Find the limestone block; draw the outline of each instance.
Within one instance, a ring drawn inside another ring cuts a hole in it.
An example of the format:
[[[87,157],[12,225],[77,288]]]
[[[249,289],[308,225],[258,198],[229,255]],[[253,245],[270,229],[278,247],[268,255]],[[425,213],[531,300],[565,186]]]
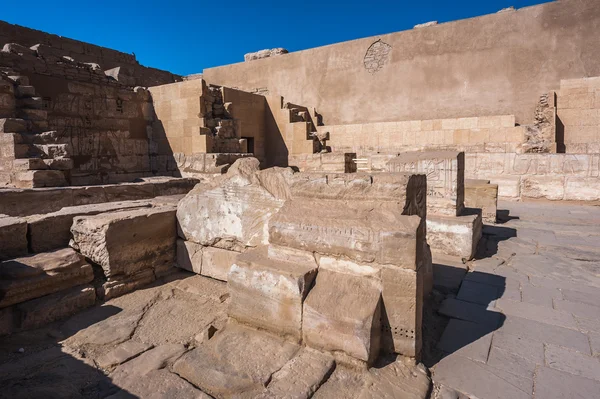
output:
[[[565,200],[590,201],[600,201],[600,179],[597,177],[566,177],[565,190]]]
[[[33,170],[29,171],[25,171],[16,173],[14,183],[16,187],[23,188],[59,187],[66,186],[67,184],[64,173],[62,171],[52,170]]]
[[[282,187],[287,176],[292,174],[291,169],[273,168],[258,172],[259,161],[254,158],[243,158],[237,160],[229,169],[226,175],[221,176],[207,183],[200,183],[179,202],[177,215],[180,237],[207,246],[211,246],[240,251],[246,248],[268,243],[267,222],[272,215],[277,212],[289,195]]]
[[[565,177],[561,176],[523,176],[521,180],[521,197],[526,198],[542,198],[550,200],[560,200],[564,199],[565,193]]]
[[[202,251],[203,247],[201,245],[188,241],[177,239],[177,247],[176,251],[177,261],[176,265],[180,268],[193,272],[200,275],[202,268]]]
[[[229,316],[243,323],[290,337],[299,341],[301,339],[303,302],[314,279],[317,271],[317,265],[314,259],[310,262],[292,262],[268,258],[266,247],[259,247],[248,251],[238,256],[236,261],[231,267],[228,277],[228,285],[231,297]]]
[[[428,215],[427,220],[427,241],[431,248],[432,252],[446,255],[455,256],[469,260],[475,255],[477,245],[482,235],[482,225],[481,212],[476,214],[459,216],[458,217],[435,215]]]
[[[321,200],[317,205],[310,199],[288,200],[280,211],[269,222],[269,238],[271,243],[312,252],[340,256],[366,263],[371,262],[396,265],[400,267],[414,269],[418,267],[417,252],[417,242],[421,242],[421,218],[417,216],[403,216],[401,207],[378,207],[368,206],[352,201],[341,201]]]
[[[224,281],[228,281],[228,274],[231,267],[235,262],[236,258],[239,254],[239,252],[217,248],[211,247],[205,247],[202,252],[202,268],[201,275]]]
[[[171,267],[175,262],[176,240],[176,234],[175,207],[166,205],[154,208],[141,209],[102,214],[91,216],[78,216],[74,218],[71,230],[73,237],[72,245],[84,255],[102,267],[106,277],[121,275],[131,275],[144,269],[152,269],[156,271]]]
[[[9,259],[27,254],[28,250],[27,235],[27,222],[23,219],[11,217],[0,217],[0,261]]]
[[[82,256],[71,249],[67,248],[51,252],[48,252],[20,258],[0,263],[0,308],[8,306],[46,295],[79,285],[86,284],[93,280],[93,272],[91,267]]]
[[[68,246],[71,235],[71,227],[75,216],[94,215],[107,212],[121,211],[126,209],[147,208],[151,207],[150,201],[131,201],[129,202],[121,202],[94,204],[69,207],[65,207],[58,211],[40,215],[35,215],[27,217],[27,227],[29,238],[29,243],[31,250],[35,253],[43,252]]]
[[[491,184],[495,184],[498,185],[498,196],[506,198],[519,198],[521,194],[521,176],[499,175],[491,175],[487,177],[489,177]]]
[[[327,270],[320,270],[317,276],[315,284],[306,299],[303,311],[302,330],[303,340],[308,346],[327,351],[340,351],[354,358],[370,363],[376,358],[380,350],[381,328],[380,320],[381,316],[381,295],[382,289],[381,282],[371,278]]]
[[[482,183],[481,181],[471,181],[469,182],[465,181],[465,207],[470,208],[477,208],[482,210],[482,218],[484,222],[494,224],[496,221],[498,188],[497,184]]]
[[[388,171],[393,172],[402,172],[421,173],[427,176],[427,214],[460,215],[464,206],[464,181],[465,157],[463,152],[442,151],[414,152],[404,153],[390,160],[387,165]]]
[[[14,310],[18,313],[17,328],[22,329],[31,329],[46,325],[57,320],[63,319],[77,313],[94,305],[96,300],[96,293],[94,287],[90,285],[83,285],[51,294],[16,305]]]

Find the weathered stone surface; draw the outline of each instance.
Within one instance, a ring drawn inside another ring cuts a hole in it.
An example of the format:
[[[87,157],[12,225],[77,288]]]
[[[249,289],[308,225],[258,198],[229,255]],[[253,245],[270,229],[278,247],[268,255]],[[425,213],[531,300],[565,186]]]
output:
[[[465,207],[470,208],[478,208],[482,210],[482,218],[485,223],[496,223],[497,204],[498,192],[498,184],[481,183],[478,181],[466,181],[465,182],[465,200],[464,198]]]
[[[387,166],[389,172],[403,172],[422,173],[427,176],[427,205],[428,215],[435,214],[454,216],[460,215],[464,207],[464,181],[465,159],[463,152],[441,151],[434,151],[430,152],[414,152],[404,153],[391,159]]]
[[[418,266],[417,254],[422,250],[421,219],[417,216],[404,216],[401,209],[394,208],[366,206],[352,202],[322,201],[316,206],[313,201],[306,199],[288,200],[281,210],[269,222],[269,238],[271,243],[312,252],[342,256],[362,262],[376,262],[382,264],[392,264],[415,270]]]
[[[200,275],[202,268],[202,252],[203,246],[192,242],[179,239],[177,239],[177,255],[176,253],[177,265],[178,267],[195,273]]]
[[[101,299],[106,300],[117,297],[129,292],[136,290],[153,282],[156,280],[156,275],[155,270],[151,268],[147,268],[132,274],[111,276],[107,280],[98,291],[98,295]]]
[[[180,236],[188,241],[192,241],[207,246],[214,246],[226,249],[242,249],[268,243],[267,224],[270,217],[279,210],[287,196],[285,192],[279,193],[281,183],[286,175],[291,175],[291,170],[278,168],[258,172],[258,161],[254,158],[244,158],[236,161],[226,174],[208,183],[200,183],[179,203],[177,213]]]
[[[18,317],[16,327],[22,329],[29,329],[36,328],[67,317],[79,312],[94,305],[96,300],[95,288],[89,285],[84,285],[61,291],[35,299],[21,303],[15,306]]]
[[[109,369],[121,364],[147,350],[151,348],[151,345],[144,343],[131,340],[123,343],[117,346],[109,352],[98,358],[96,361],[99,366],[104,369]]]
[[[478,243],[482,235],[482,224],[481,213],[471,215],[466,215],[457,217],[432,215],[427,215],[427,241],[431,248],[431,252],[447,255],[455,256],[469,260],[475,255]]]
[[[164,206],[155,208],[126,211],[90,216],[75,216],[71,230],[73,237],[73,245],[84,255],[102,267],[106,276],[111,277],[121,275],[132,275],[144,269],[151,269],[158,271],[171,267],[175,260],[176,236],[175,208],[170,206]]]
[[[302,326],[303,341],[309,346],[328,351],[341,351],[354,358],[370,363],[376,358],[380,350],[381,332],[381,297],[382,287],[380,281],[362,276],[340,273],[328,270],[320,270],[317,276],[315,284],[304,303]]]
[[[15,178],[14,185],[19,188],[31,188],[54,187],[60,187],[68,185],[63,172],[62,171],[48,170],[32,170],[15,173]]]
[[[0,307],[5,307],[56,292],[64,289],[91,282],[93,278],[93,272],[91,267],[81,255],[69,248],[16,259],[0,263]]]
[[[244,61],[249,61],[276,56],[286,54],[288,53],[288,50],[281,48],[275,48],[271,49],[266,49],[251,53],[244,54]]]
[[[205,247],[202,252],[202,268],[201,275],[223,281],[227,281],[229,272],[236,259],[239,254],[238,252],[229,250],[212,247]]]
[[[143,376],[131,375],[114,381],[122,390],[106,398],[107,399],[128,399],[135,395],[140,398],[171,399],[186,399],[190,398],[197,399],[210,399],[210,396],[197,389],[185,380],[165,369],[151,371]]]
[[[175,362],[172,368],[174,372],[212,396],[219,397],[230,397],[234,395],[263,388],[269,380],[274,372],[281,369],[295,354],[299,347],[273,335],[230,323],[225,329],[217,334],[205,344],[187,353]]]
[[[0,261],[24,255],[28,252],[27,233],[27,222],[23,219],[8,217],[0,217]]]
[[[393,363],[371,368],[368,373],[365,379],[365,385],[357,398],[364,399],[370,398],[375,399],[423,399],[428,397],[431,381],[424,366],[422,365],[416,366],[408,364],[408,362],[398,359]]]
[[[129,202],[120,202],[95,204],[67,207],[55,212],[26,217],[30,248],[35,253],[43,252],[59,248],[68,246],[71,235],[71,227],[75,216],[94,215],[107,212],[111,212],[139,208],[148,208],[152,205],[147,201],[131,201]]]
[[[342,365],[337,365],[334,371],[324,384],[318,389],[313,398],[318,399],[327,399],[331,398],[348,399],[355,399],[363,389],[363,387],[366,383],[366,377],[365,373]]]
[[[288,336],[299,341],[301,337],[302,321],[302,305],[317,272],[317,265],[315,261],[292,262],[268,258],[266,247],[259,247],[238,256],[229,273],[228,280],[228,285],[231,296],[229,311],[229,316],[252,326]]]

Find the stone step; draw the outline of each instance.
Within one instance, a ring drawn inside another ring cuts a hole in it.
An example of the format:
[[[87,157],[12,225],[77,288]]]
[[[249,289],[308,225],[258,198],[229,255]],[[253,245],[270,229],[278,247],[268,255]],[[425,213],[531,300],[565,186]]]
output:
[[[74,163],[71,158],[56,158],[52,159],[32,158],[25,158],[23,159],[17,159],[13,160],[13,170],[17,171],[38,170],[69,170],[73,169]]]
[[[0,308],[3,308],[66,289],[91,282],[94,277],[92,267],[87,263],[82,255],[70,248],[66,248],[51,252],[47,252],[0,262],[0,292],[4,293],[0,300]]]
[[[63,172],[58,170],[31,170],[27,171],[19,172],[15,173],[13,184],[18,188],[30,188],[53,187],[63,187],[68,185],[68,183]]]
[[[111,212],[116,212],[125,210],[145,208],[151,208],[153,204],[152,200],[139,200],[137,201],[130,201],[106,203],[83,205],[63,208],[58,211],[45,214],[29,216],[25,218],[27,225],[27,232],[30,250],[34,253],[45,252],[59,248],[68,246],[71,238],[71,227],[76,216],[88,216]]]
[[[17,99],[16,105],[19,107],[29,109],[35,109],[39,110],[44,108],[44,102],[42,97],[27,97],[23,98]]]
[[[35,87],[33,86],[24,85],[20,85],[15,88],[15,96],[18,98],[34,97],[35,95]]]
[[[23,143],[34,144],[57,144],[60,139],[59,134],[55,131],[46,131],[48,132],[36,133],[21,133]]]
[[[0,261],[26,255],[28,251],[27,238],[27,223],[24,219],[13,217],[0,217]]]
[[[28,127],[27,121],[19,118],[0,118],[0,133],[22,133],[27,131]]]
[[[9,75],[8,78],[18,85],[23,85],[27,86],[31,83],[29,83],[29,79],[27,76],[19,75]]]
[[[34,109],[22,108],[17,111],[17,114],[20,118],[25,119],[31,121],[46,121],[47,119],[47,111],[39,109]]]
[[[140,182],[112,184],[93,186],[74,186],[51,188],[38,188],[20,189],[16,188],[0,190],[0,208],[3,214],[11,216],[27,216],[35,214],[42,214],[57,211],[64,207],[111,202],[147,199],[163,196],[186,194],[200,181],[193,178],[156,177],[158,178],[143,178]]]
[[[0,158],[7,158],[11,159],[26,158],[30,157],[30,153],[31,149],[29,144],[20,144],[21,139],[14,135],[4,134],[0,134],[2,138],[0,141],[2,145],[0,148]]]

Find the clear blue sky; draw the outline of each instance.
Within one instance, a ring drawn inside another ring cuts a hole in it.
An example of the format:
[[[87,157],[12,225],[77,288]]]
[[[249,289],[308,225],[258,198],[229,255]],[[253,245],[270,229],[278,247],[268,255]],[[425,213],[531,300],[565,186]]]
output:
[[[492,13],[511,5],[519,8],[545,2],[545,0],[388,0],[372,1],[364,0],[330,1],[303,0],[252,1],[246,0],[191,0],[171,1],[157,0],[137,1],[125,0],[115,1],[29,0],[23,3],[8,0],[1,8],[0,19],[13,23],[135,54],[140,63],[184,75],[201,72],[203,68],[241,62],[245,53],[267,48],[282,47],[295,51],[365,37],[409,29],[416,24],[434,20],[444,22]]]

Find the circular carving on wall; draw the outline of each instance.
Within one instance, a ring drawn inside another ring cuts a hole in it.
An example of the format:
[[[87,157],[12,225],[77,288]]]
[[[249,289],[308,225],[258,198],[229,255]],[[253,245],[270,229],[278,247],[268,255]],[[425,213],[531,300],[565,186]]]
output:
[[[392,48],[390,45],[380,40],[376,41],[368,48],[363,60],[364,66],[366,70],[370,73],[374,73],[382,69],[384,65],[388,62],[390,53]]]

